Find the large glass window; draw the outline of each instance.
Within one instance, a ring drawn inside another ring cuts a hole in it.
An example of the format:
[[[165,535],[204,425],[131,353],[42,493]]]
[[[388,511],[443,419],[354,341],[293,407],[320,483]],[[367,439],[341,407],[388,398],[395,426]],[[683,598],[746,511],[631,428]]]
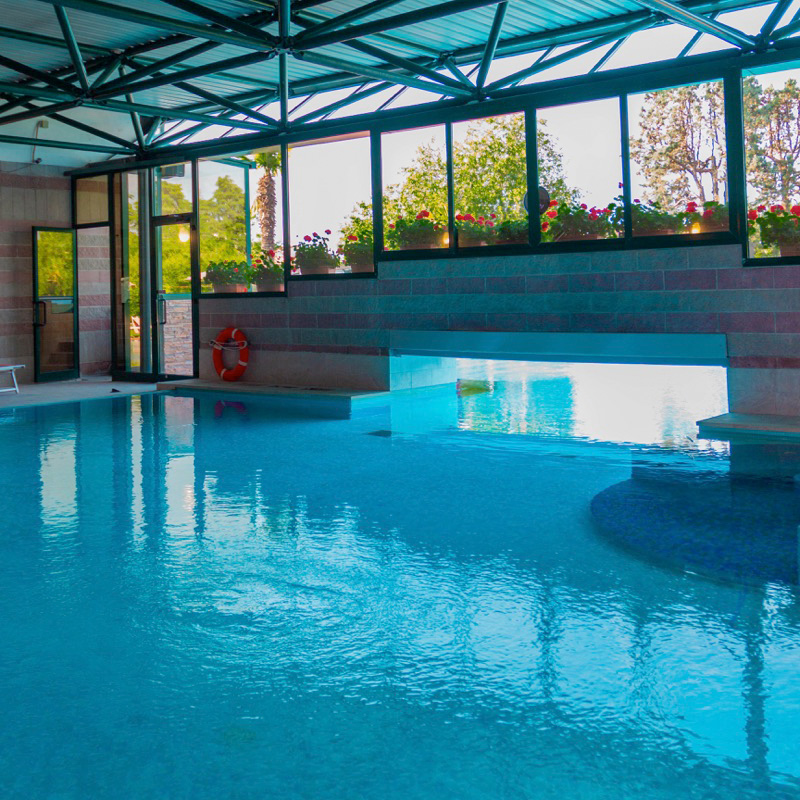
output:
[[[293,258],[293,274],[308,275],[367,272],[374,272],[370,142],[368,133],[359,133],[341,139],[298,143],[289,148],[290,217]]]
[[[622,171],[619,103],[615,98],[541,109],[537,114],[538,127],[537,136],[539,185],[550,195],[550,206],[541,216],[542,241],[569,241],[613,238],[623,234],[624,224],[621,191]]]
[[[743,85],[748,208],[749,252],[751,257],[800,256],[800,68],[762,74],[745,75]]]
[[[456,123],[453,126],[453,168],[456,240],[459,247],[466,247],[499,244],[527,243],[529,239],[528,218],[524,203],[527,190],[525,121],[523,112]]]
[[[198,184],[199,190],[198,213],[199,256],[202,293],[210,293],[260,291],[264,292],[283,291],[283,258],[278,244],[282,215],[280,211],[280,150],[216,160],[206,160],[198,163]]]
[[[632,234],[636,236],[716,232],[729,230],[723,83],[712,81],[629,96],[629,115],[632,191]]]
[[[75,220],[77,225],[108,225],[109,217],[108,192],[108,175],[102,175],[77,179],[75,183]]]
[[[154,200],[153,215],[157,216],[191,212],[193,200],[192,177],[192,166],[190,162],[156,167],[153,172],[154,182]]]
[[[448,222],[446,143],[445,125],[387,133],[381,136],[381,148],[385,250],[440,248],[449,246]]]

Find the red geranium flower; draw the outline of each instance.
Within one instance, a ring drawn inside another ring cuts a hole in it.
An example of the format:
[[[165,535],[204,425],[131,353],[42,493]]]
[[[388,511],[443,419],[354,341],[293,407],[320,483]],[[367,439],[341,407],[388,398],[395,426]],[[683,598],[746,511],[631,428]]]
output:
[[[464,220],[471,222],[475,222],[476,221],[474,217],[471,213],[467,213],[469,214],[464,215]]]
[[[458,221],[462,221],[464,220],[464,216],[461,214],[457,214],[454,218]]]
[[[486,224],[489,227],[494,227],[494,222],[490,221],[487,221]]]
[[[239,269],[238,271],[238,268],[234,268],[233,272],[234,271],[236,273],[238,273]]]
[[[753,220],[757,219],[758,215],[758,212],[754,209],[748,211],[748,215],[747,215],[749,220]]]
[[[423,209],[423,210],[419,212],[418,218],[427,218],[430,216],[430,212],[427,210]]]
[[[703,211],[703,216],[704,218],[708,218],[712,217],[714,212],[713,208],[708,208]]]
[[[491,213],[490,216],[491,219],[496,219],[496,215],[497,216],[495,213]]]
[[[277,253],[273,250],[269,250],[268,253],[270,257],[274,257],[276,254]]]
[[[358,237],[355,235],[351,234],[347,236],[348,241],[358,241]]]
[[[304,239],[307,242],[311,242],[312,240],[311,236],[305,234]]]
[[[551,200],[549,204],[550,207],[553,207],[558,205],[558,201],[556,200]]]
[[[697,208],[697,203],[693,201],[692,201],[687,204],[686,211],[690,213],[696,212]]]
[[[757,206],[757,212],[762,212],[766,211],[766,206],[765,205],[761,205]]]
[[[800,205],[793,205],[790,210],[792,214],[796,216],[800,216]]]
[[[326,235],[330,235],[331,234],[331,230],[330,229],[326,229],[325,231]]]
[[[587,204],[584,203],[580,205],[581,209],[586,210],[587,208]]]
[[[552,219],[556,218],[558,216],[556,211],[551,210],[551,211],[546,212],[546,216]]]
[[[632,201],[636,204],[640,204],[640,199],[635,199]]]
[[[393,223],[389,223],[388,227],[391,229],[395,229],[395,224]]]
[[[550,222],[546,220],[542,222],[541,228],[542,232],[546,232],[548,230]]]

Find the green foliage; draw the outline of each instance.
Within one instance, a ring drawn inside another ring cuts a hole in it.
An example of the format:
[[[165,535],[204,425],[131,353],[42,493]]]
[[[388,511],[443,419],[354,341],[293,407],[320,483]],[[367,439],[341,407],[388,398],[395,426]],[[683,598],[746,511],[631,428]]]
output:
[[[314,232],[313,235],[307,235],[294,247],[295,265],[302,271],[303,267],[310,268],[335,268],[340,264],[337,254],[330,249],[328,236]],[[331,231],[325,231],[329,235]]]
[[[761,204],[782,204],[788,207],[800,192],[800,87],[795,79],[789,79],[783,87],[762,86],[755,77],[747,77],[743,83],[745,137],[747,160],[747,177],[755,202]]]
[[[226,260],[209,264],[204,276],[204,282],[211,284],[250,284],[250,268],[247,261]]]
[[[751,234],[757,231],[760,236],[761,245],[765,248],[796,246],[800,245],[800,205],[794,205],[788,211],[782,204],[775,204],[768,208],[762,205],[748,213],[748,227]]]
[[[386,233],[386,241],[388,246],[393,249],[406,249],[440,247],[446,246],[446,240],[447,224],[436,220],[430,211],[424,209],[410,217],[399,217],[395,222],[387,224]]]
[[[655,235],[681,232],[685,225],[685,220],[681,213],[663,209],[658,202],[646,203],[635,200],[631,207],[632,230],[635,235]],[[616,225],[622,223],[622,210],[621,205],[616,207],[619,216],[615,216]]]
[[[245,195],[243,187],[239,185],[228,175],[223,175],[217,178],[215,190],[210,199],[200,200],[198,209],[199,217],[200,255],[201,271],[206,270],[210,264],[228,260],[246,261],[248,256],[246,246],[247,234],[246,230]]]
[[[249,279],[251,283],[267,282],[283,278],[283,265],[282,260],[278,260],[278,252],[273,249],[263,251],[259,244],[254,242],[252,256],[252,263],[249,269]]]
[[[558,202],[554,200],[542,219],[542,241],[555,241],[585,238],[613,238],[620,234],[619,218],[616,204],[612,203],[602,209],[572,202]]]
[[[38,292],[39,296],[58,297],[68,297],[73,295],[74,289],[74,268],[73,233],[56,231],[39,231],[37,235],[37,264]]]
[[[480,232],[484,241],[490,238],[500,243],[527,241],[528,216],[524,209],[523,198],[527,190],[526,153],[524,117],[519,114],[487,118],[470,123],[464,136],[453,143],[453,167],[457,208],[460,214],[493,219],[494,230]],[[386,187],[384,201],[385,239],[389,248],[444,246],[443,232],[447,226],[447,171],[444,155],[434,143],[421,145],[399,183]],[[567,185],[560,153],[544,122],[540,123],[537,133],[540,181],[554,197],[566,202],[576,201],[579,193]],[[372,209],[370,204],[360,203],[343,229],[343,242],[352,234],[363,240],[368,226],[371,237]],[[421,211],[428,211],[430,216],[421,221],[416,218]]]
[[[724,105],[723,85],[720,81],[647,92],[639,119],[641,137],[631,140],[631,158],[638,163],[645,185],[644,199],[653,206],[668,212],[678,212],[688,200],[726,202],[727,196]]]

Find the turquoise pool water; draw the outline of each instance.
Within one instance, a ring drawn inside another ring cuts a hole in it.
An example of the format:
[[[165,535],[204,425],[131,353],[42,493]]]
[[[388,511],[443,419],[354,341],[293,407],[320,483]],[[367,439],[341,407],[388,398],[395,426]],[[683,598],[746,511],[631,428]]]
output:
[[[347,419],[320,418],[230,396],[143,396],[0,413],[0,603],[0,796],[25,800],[327,798],[439,799],[800,798],[800,596],[798,592],[799,446],[753,442],[697,442],[692,421],[703,414],[690,394],[669,391],[622,437],[596,406],[620,404],[568,368],[542,367],[521,373],[493,365],[491,376],[475,367],[457,389],[397,395],[391,406]],[[720,387],[718,374],[696,379]]]

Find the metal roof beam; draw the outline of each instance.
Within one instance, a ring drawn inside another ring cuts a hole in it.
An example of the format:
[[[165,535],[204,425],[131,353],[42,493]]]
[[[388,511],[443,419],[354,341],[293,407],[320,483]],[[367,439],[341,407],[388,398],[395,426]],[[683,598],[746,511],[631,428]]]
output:
[[[0,66],[6,67],[35,80],[46,84],[56,89],[75,95],[79,94],[79,90],[74,86],[66,81],[62,80],[47,73],[2,55],[0,55]]]
[[[24,103],[29,109],[35,109],[41,114],[61,123],[67,125],[83,132],[91,134],[128,148],[132,152],[136,152],[132,143],[114,135],[102,130],[65,116],[52,110],[53,107],[46,107],[36,106],[30,103]]]
[[[780,0],[775,6],[760,30],[759,35],[759,39],[764,43],[768,42],[770,37],[786,11],[791,4],[791,0]]]
[[[635,0],[641,5],[655,12],[664,14],[667,18],[674,22],[711,35],[747,50],[755,48],[757,43],[756,39],[732,27],[700,15],[668,0]]]
[[[602,56],[589,70],[587,74],[592,74],[600,70],[620,48],[630,37],[626,36],[617,40]]]
[[[53,6],[66,43],[78,81],[84,93],[88,93],[90,89],[87,72],[80,49],[73,32],[67,15],[63,8],[57,5]]]
[[[449,2],[441,3],[434,6],[400,14],[330,32],[313,37],[304,32],[295,38],[294,45],[297,50],[305,51],[362,37],[398,28],[442,18],[456,13],[497,4],[501,0],[449,0]]]
[[[237,32],[226,31],[215,25],[204,25],[180,19],[166,17],[127,6],[116,5],[100,0],[36,0],[40,2],[46,2],[59,7],[67,7],[113,19],[123,20],[148,27],[175,32],[180,32],[195,37],[241,47],[251,50],[265,50],[275,47],[275,37],[263,32],[258,39],[245,36]]]
[[[507,1],[503,0],[497,6],[492,26],[480,64],[476,84],[477,88],[483,88],[490,67],[493,60],[501,33],[504,19],[507,9]]]
[[[43,107],[38,107],[28,103],[21,104],[28,107],[28,110],[18,113],[0,116],[0,126],[28,120],[43,116],[48,116],[50,112],[56,112],[71,109],[79,105],[79,101],[72,100]]]
[[[544,60],[538,59],[530,66],[498,80],[489,85],[485,90],[487,94],[502,88],[519,82],[533,75],[587,53],[612,42],[619,38],[619,34],[615,33],[604,36],[573,48],[565,53]],[[648,26],[640,22],[632,25],[625,35],[629,35]]]
[[[0,134],[0,143],[16,144],[28,146],[34,146],[38,147],[96,152],[100,152],[117,155],[131,155],[130,149],[124,149],[101,144],[90,144],[83,142],[67,142],[37,138],[16,136]]]
[[[200,66],[187,68],[177,72],[167,73],[143,80],[131,82],[123,81],[116,81],[100,88],[100,90],[94,93],[94,97],[100,99],[113,97],[128,92],[134,93],[185,80],[189,80],[217,73],[221,70],[259,63],[274,57],[274,51],[251,53]]]
[[[0,38],[7,38],[36,44],[61,50],[66,48],[64,40],[28,31],[16,30],[5,27],[0,27]],[[79,45],[82,52],[97,56],[108,56],[111,52],[109,49],[83,43]]]
[[[443,64],[450,72],[454,77],[467,87],[471,89],[473,85],[460,69],[458,68],[450,57],[448,57],[443,60]]]
[[[401,68],[419,76],[424,76],[436,82],[462,92],[473,94],[472,86],[468,90],[462,83],[441,74],[431,68],[363,42],[353,42],[346,43],[350,48],[382,60],[387,63]]]
[[[277,44],[277,39],[254,25],[219,12],[193,0],[161,0],[169,5],[188,12],[206,20],[248,37],[258,40],[262,36],[267,36],[273,44]]]
[[[365,98],[394,87],[397,84],[386,82],[382,82],[322,107],[293,120],[293,124],[297,125],[301,125],[314,119],[318,119]]]
[[[179,53],[157,60],[146,66],[138,67],[129,73],[123,78],[113,80],[103,85],[103,89],[109,90],[119,85],[130,84],[145,78],[171,66],[179,64],[191,58],[204,53],[219,46],[216,42],[205,42],[183,50]]]
[[[432,92],[438,94],[445,94],[460,97],[472,97],[472,92],[463,87],[454,88],[429,81],[424,81],[418,78],[367,65],[357,64],[333,57],[314,52],[302,51],[294,54],[296,58],[315,64],[345,71],[383,81],[389,81],[393,83]]]
[[[228,99],[194,86],[185,82],[179,82],[174,85],[182,90],[193,94],[217,105],[228,109],[232,111],[236,114],[240,114],[248,118],[259,121],[268,126],[274,127],[278,125],[278,121],[253,109],[247,107]]]
[[[339,29],[353,22],[397,4],[403,0],[375,0],[362,6],[343,13],[337,16],[315,24],[306,31],[304,35],[311,37],[317,36],[335,29]]]
[[[160,116],[172,119],[183,119],[203,122],[210,125],[220,123],[216,116],[181,110],[176,108],[164,108],[133,102],[109,100],[100,102],[85,102],[86,106],[127,113],[132,110],[147,116]],[[259,123],[235,120],[225,120],[226,124],[238,128],[263,131],[266,127]]]
[[[799,30],[800,30],[800,11],[799,9],[791,21],[786,25],[775,30],[771,38],[774,41],[785,39],[791,36]]]

